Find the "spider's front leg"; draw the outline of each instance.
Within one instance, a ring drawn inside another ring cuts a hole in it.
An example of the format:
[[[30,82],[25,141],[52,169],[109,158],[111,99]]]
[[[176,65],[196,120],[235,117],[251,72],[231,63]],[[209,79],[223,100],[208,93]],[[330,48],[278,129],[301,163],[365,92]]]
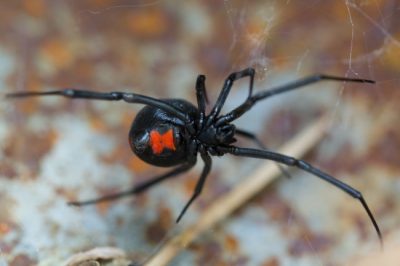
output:
[[[208,99],[206,90],[205,85],[205,76],[200,74],[197,78],[196,83],[196,94],[198,109],[198,115],[197,128],[201,130],[204,124],[206,105],[207,102],[208,104]]]
[[[233,85],[234,81],[248,76],[250,78],[249,85],[249,97],[252,95],[254,79],[255,71],[253,68],[247,68],[245,69],[237,72],[231,73],[225,81],[222,89],[216,103],[213,108],[207,120],[207,125],[210,125],[219,114]]]
[[[283,86],[278,86],[268,90],[260,92],[254,95],[250,95],[245,102],[230,112],[220,117],[216,123],[216,125],[220,125],[226,123],[232,122],[241,116],[248,111],[258,102],[269,97],[280,94],[290,91],[298,89],[308,85],[323,81],[338,81],[345,82],[364,83],[368,83],[372,84],[376,81],[365,79],[352,78],[333,76],[322,74],[317,74],[310,76],[282,85]]]
[[[191,123],[191,119],[183,112],[179,110],[170,104],[162,100],[157,99],[147,96],[134,93],[116,92],[98,92],[85,90],[69,89],[58,90],[41,92],[33,91],[35,92],[19,92],[6,94],[6,98],[11,98],[9,99],[17,98],[15,99],[32,97],[51,96],[63,96],[68,98],[79,99],[95,100],[118,101],[124,101],[130,103],[136,103],[143,104],[155,107],[164,110],[170,114],[175,116],[183,121],[188,125]]]

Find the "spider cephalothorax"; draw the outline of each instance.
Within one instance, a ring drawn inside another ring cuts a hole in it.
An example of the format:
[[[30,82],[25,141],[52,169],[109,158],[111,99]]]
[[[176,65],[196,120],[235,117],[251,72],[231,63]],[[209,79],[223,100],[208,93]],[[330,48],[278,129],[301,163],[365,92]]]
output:
[[[232,122],[244,114],[260,101],[266,98],[324,80],[350,82],[375,83],[371,80],[323,75],[314,75],[280,86],[253,94],[254,69],[248,68],[229,75],[225,82],[218,98],[210,113],[206,114],[206,106],[207,100],[204,75],[199,75],[196,82],[197,107],[185,100],[179,99],[158,99],[133,93],[117,92],[107,93],[70,89],[42,92],[22,92],[7,94],[8,98],[18,98],[47,95],[60,95],[65,97],[115,101],[122,100],[129,103],[138,103],[147,105],[138,114],[133,123],[129,135],[129,140],[132,150],[143,160],[153,165],[166,167],[171,166],[177,166],[165,174],[153,178],[126,191],[96,199],[79,202],[71,202],[72,205],[81,205],[95,203],[102,201],[120,198],[127,195],[137,194],[166,179],[187,171],[195,165],[198,153],[205,164],[193,194],[177,218],[177,223],[191,204],[201,192],[211,168],[211,156],[220,156],[227,154],[271,160],[281,164],[296,167],[328,182],[340,189],[349,195],[359,200],[369,217],[381,241],[382,239],[380,230],[376,221],[361,193],[350,186],[301,160],[264,149],[242,148],[233,145],[236,136],[247,138],[261,144],[254,134],[244,129],[237,128]],[[248,76],[250,80],[248,96],[243,103],[228,113],[220,115],[221,110],[233,85],[234,81]]]
[[[211,125],[206,127],[201,130],[197,137],[198,140],[203,144],[210,147],[221,145],[234,143],[236,141],[235,137],[234,139],[236,127],[232,124],[228,124],[220,126],[217,126],[214,124]]]

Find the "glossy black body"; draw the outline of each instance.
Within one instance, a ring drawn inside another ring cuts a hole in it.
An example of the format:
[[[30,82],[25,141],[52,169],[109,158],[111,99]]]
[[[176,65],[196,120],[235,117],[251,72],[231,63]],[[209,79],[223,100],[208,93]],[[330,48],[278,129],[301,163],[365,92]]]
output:
[[[129,134],[129,141],[132,151],[140,158],[144,161],[155,166],[168,167],[178,165],[186,162],[188,156],[193,156],[193,152],[188,148],[189,146],[185,137],[189,135],[185,126],[184,121],[159,108],[151,106],[147,106],[139,111],[132,124]],[[161,154],[155,154],[152,150],[150,144],[150,132],[154,130],[163,133],[172,129],[176,150],[164,149]],[[196,119],[197,114],[195,106],[185,100],[179,99],[165,99],[164,101],[170,104],[181,111],[186,113],[192,120]]]
[[[295,167],[311,174],[333,185],[359,201],[369,217],[382,243],[382,236],[378,225],[364,198],[360,192],[347,184],[301,160],[264,149],[260,142],[254,134],[244,129],[238,129],[232,122],[247,112],[256,104],[264,99],[322,81],[330,81],[374,83],[374,81],[362,79],[332,76],[320,74],[310,76],[279,86],[253,94],[253,84],[255,72],[251,67],[240,71],[231,73],[226,79],[216,102],[210,112],[206,114],[206,106],[208,102],[205,85],[205,75],[199,75],[195,86],[197,102],[197,107],[184,100],[172,99],[162,100],[139,94],[120,92],[111,92],[107,93],[70,89],[41,92],[23,92],[7,94],[7,98],[19,98],[49,95],[57,95],[66,97],[96,100],[121,101],[147,105],[139,113],[133,123],[129,134],[130,144],[135,154],[148,163],[158,166],[177,166],[164,174],[152,178],[125,191],[91,200],[69,203],[78,206],[120,198],[124,196],[137,194],[167,179],[189,170],[196,164],[198,153],[205,164],[191,197],[182,210],[177,219],[178,223],[191,204],[200,194],[211,169],[212,161],[211,156],[221,156],[226,154],[270,160],[282,164]],[[249,94],[242,104],[225,114],[220,114],[222,108],[235,81],[245,77],[249,77]],[[166,139],[174,141],[167,144],[163,143],[156,147],[150,143],[148,133],[156,130],[156,136],[173,131]],[[235,141],[236,136],[247,138],[256,142],[262,149],[243,148],[232,145]],[[149,149],[149,145],[158,149],[160,147],[160,152]],[[164,144],[167,149],[162,149]]]

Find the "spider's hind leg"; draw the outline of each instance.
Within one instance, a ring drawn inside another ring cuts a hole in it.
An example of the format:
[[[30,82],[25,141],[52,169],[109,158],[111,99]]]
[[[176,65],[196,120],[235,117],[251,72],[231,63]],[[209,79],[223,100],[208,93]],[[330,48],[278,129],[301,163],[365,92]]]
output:
[[[359,201],[363,207],[371,221],[378,236],[382,247],[383,247],[383,241],[381,232],[379,227],[374,217],[361,192],[347,184],[328,174],[323,172],[317,168],[302,160],[298,159],[278,153],[265,150],[252,149],[248,148],[241,148],[233,146],[227,147],[219,147],[220,150],[225,153],[229,153],[236,156],[250,157],[269,160],[284,164],[285,165],[295,167],[311,174],[331,184]]]
[[[268,149],[257,136],[253,133],[249,131],[241,129],[236,128],[236,134],[253,141],[254,142],[261,148],[265,150],[267,150]],[[279,164],[276,164],[279,169],[284,176],[288,178],[290,178],[292,177],[287,169],[283,166]]]
[[[190,163],[179,166],[168,172],[157,177],[155,177],[137,185],[128,190],[115,193],[98,198],[88,200],[80,201],[68,202],[68,205],[77,206],[82,206],[86,205],[95,204],[102,202],[120,199],[127,196],[132,196],[141,193],[151,187],[167,179],[178,175],[191,169],[195,165],[195,161]]]
[[[203,170],[199,179],[196,185],[194,192],[189,200],[182,210],[177,219],[176,222],[179,223],[179,222],[189,207],[192,203],[201,193],[205,183],[207,177],[211,169],[212,161],[210,156],[205,152],[201,152],[201,156],[205,165],[204,166]]]

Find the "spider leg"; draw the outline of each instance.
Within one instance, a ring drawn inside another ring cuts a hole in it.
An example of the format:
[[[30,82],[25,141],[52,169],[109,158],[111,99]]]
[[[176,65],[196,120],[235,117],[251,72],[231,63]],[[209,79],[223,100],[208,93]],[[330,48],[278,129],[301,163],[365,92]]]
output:
[[[180,223],[179,222],[189,207],[192,203],[200,194],[202,190],[207,177],[211,169],[212,163],[211,157],[205,152],[201,152],[201,157],[204,163],[205,164],[200,177],[197,183],[193,194],[187,203],[182,210],[178,217],[176,221],[176,223]]]
[[[253,133],[249,131],[242,129],[236,128],[235,131],[235,133],[243,137],[251,140],[256,143],[259,147],[263,149],[267,149],[259,138]]]
[[[205,76],[200,74],[197,78],[196,83],[196,94],[198,107],[199,115],[198,121],[197,128],[200,129],[203,127],[205,117],[206,103],[208,103],[208,99],[206,90],[205,85]]]
[[[58,90],[42,92],[22,92],[12,93],[6,94],[6,98],[21,98],[32,97],[56,95],[57,96],[62,96],[70,98],[78,98],[83,99],[98,100],[117,101],[122,100],[129,103],[138,103],[147,105],[159,108],[175,116],[183,121],[189,125],[190,123],[190,118],[183,112],[177,109],[172,105],[161,100],[146,96],[138,94],[133,93],[115,92],[110,92],[106,93],[83,90],[69,89],[64,89],[62,90]]]
[[[238,156],[250,157],[270,160],[290,166],[296,167],[302,170],[320,178],[330,183],[343,191],[354,198],[358,199],[367,213],[376,231],[380,241],[382,247],[383,243],[381,232],[379,227],[362,194],[357,190],[343,182],[327,174],[316,168],[304,161],[291,157],[281,154],[269,151],[265,151],[256,149],[244,148],[240,148],[233,146],[229,146],[227,147],[217,147],[221,152],[228,153]]]
[[[236,129],[235,133],[245,138],[249,139],[253,141],[261,148],[265,150],[268,150],[259,138],[253,133],[246,130],[236,128]],[[292,177],[288,171],[281,165],[280,164],[276,164],[279,169],[284,176],[288,178],[290,178]]]
[[[289,83],[284,85],[275,87],[269,90],[263,91],[253,95],[250,95],[245,102],[230,112],[220,117],[216,123],[217,126],[222,124],[231,122],[239,117],[249,110],[259,101],[272,96],[290,91],[301,88],[308,85],[322,81],[336,81],[366,83],[375,83],[373,80],[363,79],[340,77],[321,74],[311,76],[307,77]]]
[[[131,189],[102,197],[89,200],[73,202],[68,202],[68,205],[76,206],[80,206],[92,204],[96,204],[100,202],[115,200],[119,199],[126,196],[136,195],[161,182],[171,177],[177,176],[177,175],[187,171],[195,165],[195,161],[190,163],[179,166],[168,172],[159,176],[143,182],[134,186]]]
[[[249,76],[250,80],[249,83],[249,98],[252,94],[255,71],[253,68],[246,68],[246,69],[236,72],[231,73],[225,81],[222,89],[215,105],[210,113],[209,117],[207,121],[207,125],[211,124],[213,122],[214,118],[218,116],[222,108],[231,89],[233,85],[234,81]]]

